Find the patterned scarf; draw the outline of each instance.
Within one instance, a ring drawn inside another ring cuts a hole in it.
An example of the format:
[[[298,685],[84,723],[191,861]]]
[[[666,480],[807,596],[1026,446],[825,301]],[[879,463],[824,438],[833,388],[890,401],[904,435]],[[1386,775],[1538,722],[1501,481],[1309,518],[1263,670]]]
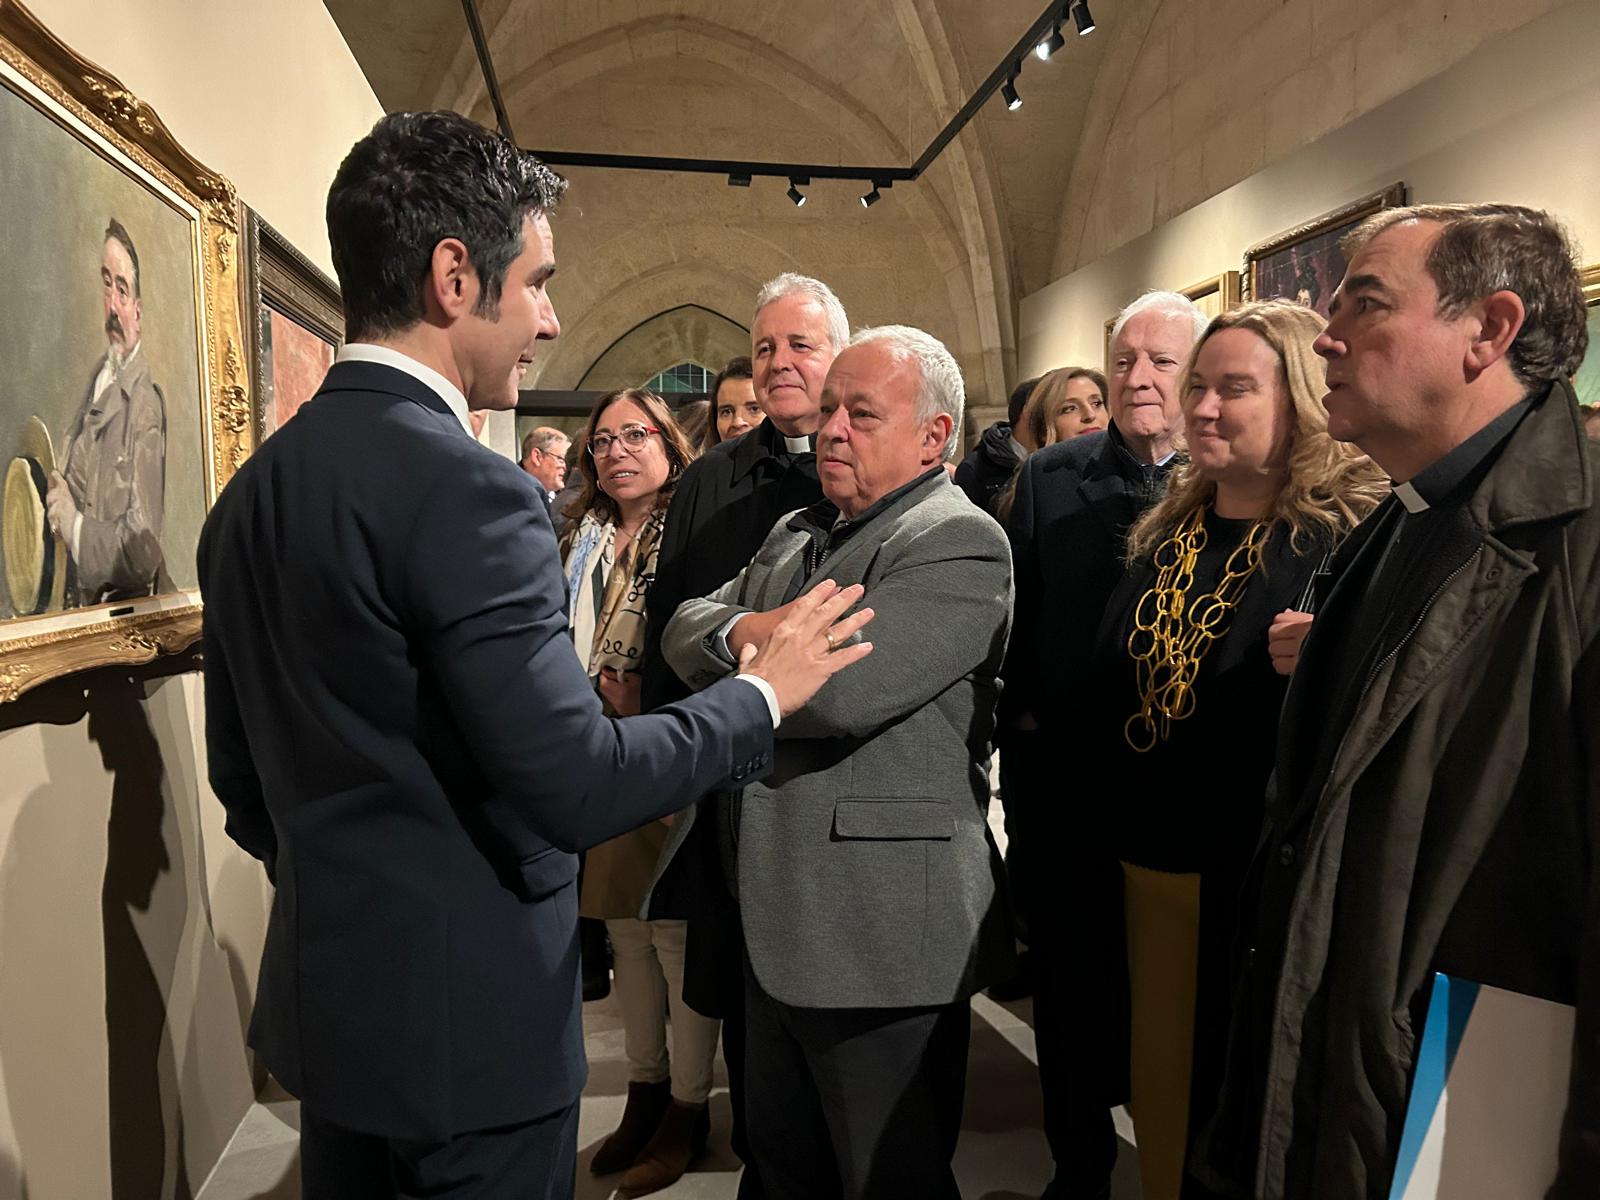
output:
[[[592,679],[606,666],[619,672],[640,670],[644,642],[646,596],[655,576],[661,534],[665,518],[665,505],[651,511],[618,561],[615,555],[615,525],[591,511],[583,515],[568,550],[566,565],[569,596],[569,622],[576,652]]]

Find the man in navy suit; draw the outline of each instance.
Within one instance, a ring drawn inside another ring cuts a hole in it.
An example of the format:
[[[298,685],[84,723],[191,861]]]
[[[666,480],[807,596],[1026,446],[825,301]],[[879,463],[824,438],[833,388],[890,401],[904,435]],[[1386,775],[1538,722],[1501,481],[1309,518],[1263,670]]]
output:
[[[245,464],[220,496],[200,539],[210,777],[236,841],[264,863],[276,886],[250,1043],[301,1104],[304,1197],[561,1197],[573,1194],[577,1098],[585,1078],[579,1011],[574,852],[682,808],[711,789],[762,777],[770,768],[774,725],[862,652],[840,646],[870,611],[840,620],[860,589],[816,588],[777,644],[742,664],[742,675],[649,717],[608,720],[571,649],[556,546],[535,480],[470,437],[469,412],[511,408],[538,343],[560,332],[546,287],[555,270],[548,217],[566,184],[504,139],[452,113],[388,115],[345,158],[328,197],[328,230],[346,309],[348,340],[317,396]]]

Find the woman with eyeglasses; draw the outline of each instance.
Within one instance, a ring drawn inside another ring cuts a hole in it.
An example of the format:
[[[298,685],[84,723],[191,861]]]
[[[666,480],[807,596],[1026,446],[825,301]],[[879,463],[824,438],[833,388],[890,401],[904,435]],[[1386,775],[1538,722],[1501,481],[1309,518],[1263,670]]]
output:
[[[615,991],[622,1019],[630,1083],[621,1125],[601,1144],[590,1164],[595,1175],[626,1171],[619,1190],[630,1196],[643,1196],[675,1183],[704,1149],[709,1123],[707,1108],[720,1023],[688,1009],[681,998],[686,921],[639,921],[638,912],[670,828],[657,821],[588,851],[580,895],[580,915],[605,920],[613,950]],[[624,717],[640,712],[640,665],[644,644],[646,596],[655,576],[658,547],[670,495],[694,455],[665,402],[651,391],[627,388],[600,398],[584,430],[586,487],[568,513],[575,519],[562,541],[574,645],[610,715]],[[670,1008],[672,1043],[669,1055],[665,1015]]]

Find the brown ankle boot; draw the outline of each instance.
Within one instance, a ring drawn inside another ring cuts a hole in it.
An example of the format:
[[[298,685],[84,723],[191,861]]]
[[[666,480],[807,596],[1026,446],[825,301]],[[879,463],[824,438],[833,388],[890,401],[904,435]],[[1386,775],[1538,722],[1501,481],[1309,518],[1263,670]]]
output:
[[[655,1133],[623,1178],[618,1189],[619,1195],[630,1198],[640,1197],[662,1190],[677,1182],[704,1152],[709,1132],[709,1113],[707,1104],[691,1105],[672,1100]]]
[[[598,1176],[625,1170],[632,1165],[659,1126],[671,1100],[669,1080],[656,1083],[629,1082],[625,1108],[618,1128],[602,1142],[590,1163],[590,1171]]]

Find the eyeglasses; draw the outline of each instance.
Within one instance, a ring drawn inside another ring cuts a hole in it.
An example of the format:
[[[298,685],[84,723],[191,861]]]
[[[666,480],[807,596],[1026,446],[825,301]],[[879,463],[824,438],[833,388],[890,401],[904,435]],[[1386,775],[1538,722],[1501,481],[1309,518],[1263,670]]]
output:
[[[623,427],[617,435],[603,433],[593,436],[588,442],[588,450],[592,458],[598,460],[608,456],[614,444],[620,441],[624,448],[631,453],[642,449],[652,434],[658,435],[662,432],[659,428],[640,425],[628,425]]]

